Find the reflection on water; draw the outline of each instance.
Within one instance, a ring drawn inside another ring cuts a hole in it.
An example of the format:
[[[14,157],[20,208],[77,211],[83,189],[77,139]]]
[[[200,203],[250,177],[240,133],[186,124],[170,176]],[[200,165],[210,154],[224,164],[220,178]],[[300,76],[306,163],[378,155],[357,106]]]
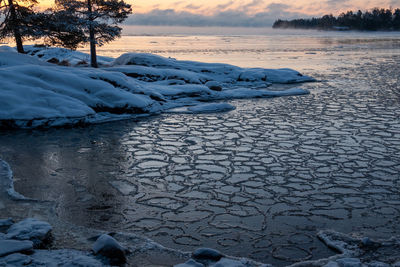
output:
[[[9,162],[15,173],[17,190],[30,197],[58,202],[57,213],[60,218],[81,225],[110,230],[120,230],[143,234],[169,247],[192,250],[198,246],[212,247],[233,255],[250,257],[261,261],[284,265],[298,260],[321,258],[331,254],[315,237],[318,230],[329,228],[345,232],[356,232],[373,237],[387,237],[400,234],[398,223],[400,216],[399,174],[400,170],[400,117],[398,40],[342,44],[337,41],[326,43],[319,38],[303,37],[288,38],[273,50],[258,50],[253,47],[269,41],[264,37],[251,37],[239,39],[232,37],[187,36],[183,37],[126,37],[155,42],[148,51],[160,51],[174,57],[228,62],[273,67],[283,65],[297,69],[315,77],[322,82],[302,85],[313,92],[308,96],[273,99],[231,101],[238,108],[233,112],[207,115],[167,114],[136,121],[126,121],[80,128],[25,132],[4,132],[0,137],[0,157]],[[201,53],[192,45],[209,43],[210,51]],[[126,48],[109,47],[111,52]]]

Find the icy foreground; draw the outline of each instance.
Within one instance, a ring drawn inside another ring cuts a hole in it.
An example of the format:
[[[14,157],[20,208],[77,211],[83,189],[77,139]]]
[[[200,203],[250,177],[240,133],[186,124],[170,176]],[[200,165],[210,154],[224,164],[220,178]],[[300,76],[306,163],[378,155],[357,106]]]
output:
[[[83,123],[93,123],[128,118],[133,116],[155,114],[178,107],[191,106],[183,112],[191,113],[229,111],[235,108],[224,105],[214,105],[204,106],[204,102],[209,102],[241,98],[261,98],[309,94],[307,90],[295,88],[284,91],[272,91],[265,89],[273,83],[289,84],[314,81],[314,79],[289,69],[276,70],[255,68],[245,69],[225,64],[215,64],[176,60],[149,54],[125,54],[116,59],[106,58],[99,58],[101,69],[86,68],[88,55],[59,48],[27,47],[28,55],[17,54],[12,48],[3,45],[0,49],[0,77],[2,81],[0,89],[0,128],[28,128],[73,125]]]
[[[148,239],[125,233],[115,233],[111,236],[105,233],[100,233],[95,230],[83,232],[81,227],[74,226],[68,233],[69,238],[80,236],[80,240],[92,240],[90,248],[83,249],[84,245],[75,249],[66,249],[54,246],[53,227],[47,222],[32,218],[25,219],[15,223],[14,219],[0,217],[0,266],[107,266],[126,262],[128,266],[137,263],[132,259],[139,254],[144,254],[151,251],[163,260],[163,255],[173,256],[175,262],[182,262],[174,266],[179,267],[267,267],[271,267],[272,265],[257,262],[244,258],[236,258],[225,255],[215,250],[207,248],[200,248],[191,253],[168,249]],[[325,267],[400,267],[400,237],[394,237],[388,240],[373,240],[367,237],[360,237],[344,234],[329,230],[324,230],[317,233],[320,240],[340,254],[324,259],[295,263],[290,267],[308,267],[312,266]],[[12,172],[8,164],[0,159],[0,200],[15,201],[26,204],[27,198],[15,198],[16,193],[13,189],[13,177]],[[147,266],[145,263],[137,266]],[[93,235],[87,237],[88,233]]]

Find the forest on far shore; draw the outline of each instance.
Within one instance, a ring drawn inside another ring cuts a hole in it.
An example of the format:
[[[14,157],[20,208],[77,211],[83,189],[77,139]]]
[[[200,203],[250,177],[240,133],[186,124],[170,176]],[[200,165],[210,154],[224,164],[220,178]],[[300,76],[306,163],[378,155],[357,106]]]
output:
[[[376,8],[372,10],[363,12],[360,9],[356,12],[350,11],[340,14],[337,18],[331,14],[319,18],[284,20],[279,19],[274,22],[273,28],[284,28],[307,29],[334,30],[349,30],[372,31],[384,30],[387,31],[400,31],[400,9],[382,9]]]

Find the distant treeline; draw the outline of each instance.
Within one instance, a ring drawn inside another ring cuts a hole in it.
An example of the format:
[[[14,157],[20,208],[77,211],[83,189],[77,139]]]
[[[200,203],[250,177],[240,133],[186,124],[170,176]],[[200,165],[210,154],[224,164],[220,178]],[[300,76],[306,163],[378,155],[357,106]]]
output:
[[[309,29],[336,30],[357,30],[366,31],[389,30],[400,31],[400,9],[382,9],[376,8],[372,10],[364,12],[360,11],[360,10],[356,12],[350,11],[343,13],[336,17],[331,14],[319,18],[287,20],[278,20],[273,24],[273,28],[286,28]]]

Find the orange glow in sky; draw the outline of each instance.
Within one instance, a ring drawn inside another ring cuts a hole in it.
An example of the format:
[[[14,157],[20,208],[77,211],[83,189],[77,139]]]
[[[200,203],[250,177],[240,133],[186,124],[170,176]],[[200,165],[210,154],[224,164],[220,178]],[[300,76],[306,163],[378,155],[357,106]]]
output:
[[[208,15],[212,15],[218,12],[233,10],[242,11],[247,14],[254,14],[262,12],[269,12],[272,8],[280,5],[280,8],[287,12],[298,13],[317,16],[331,13],[335,15],[348,10],[356,10],[360,9],[364,11],[376,7],[388,8],[391,7],[396,8],[400,7],[400,0],[200,0],[149,0],[124,0],[133,6],[134,13],[146,13],[156,9],[164,10],[165,9],[172,9],[178,12],[184,11],[196,14]],[[51,0],[40,0],[41,6],[49,6],[54,2]]]

